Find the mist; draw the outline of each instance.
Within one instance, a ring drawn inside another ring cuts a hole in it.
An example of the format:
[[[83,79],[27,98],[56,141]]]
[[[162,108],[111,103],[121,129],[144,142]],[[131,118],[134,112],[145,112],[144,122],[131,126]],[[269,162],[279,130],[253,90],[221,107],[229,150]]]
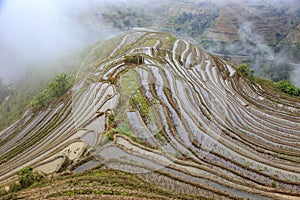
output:
[[[299,55],[297,55],[289,49],[283,48],[277,51],[270,47],[264,37],[255,31],[255,26],[246,16],[232,12],[230,13],[238,18],[238,41],[224,45],[218,41],[215,40],[213,44],[206,48],[207,50],[216,54],[221,53],[220,56],[227,58],[232,56],[242,58],[242,60],[250,61],[250,67],[254,69],[256,75],[272,79],[272,80],[277,81],[284,79],[290,80],[294,84],[300,87],[300,70]],[[265,3],[270,5],[275,9],[282,11],[287,7],[292,7],[299,4],[299,0],[275,1],[270,1],[266,0]],[[233,0],[229,1],[213,0],[219,8],[221,7],[226,3],[230,2],[235,4],[243,2],[242,0],[238,1]],[[252,14],[252,17],[255,17],[255,12],[245,9],[244,13],[248,12]],[[243,1],[247,3],[247,0]]]
[[[74,65],[75,61],[70,56],[75,54],[83,48],[110,35],[102,30],[107,30],[107,25],[98,18],[95,21],[91,16],[87,17],[84,15],[91,6],[90,1],[70,0],[42,0],[5,0],[1,2],[0,13],[0,76],[7,80],[13,80],[26,74],[30,74],[30,70],[35,69],[42,69],[56,71],[60,71],[63,65]],[[99,3],[105,3],[105,1],[96,1]]]
[[[243,54],[247,55],[251,55],[251,67],[257,71],[257,75],[273,79],[275,81],[279,81],[283,78],[289,80],[296,85],[300,87],[299,76],[300,78],[299,64],[294,63],[297,59],[293,57],[291,53],[285,50],[284,48],[278,52],[275,52],[267,43],[262,36],[254,32],[251,22],[242,22],[239,29],[239,33],[240,43],[237,45],[228,45],[228,51],[232,51],[232,53],[239,51]],[[267,74],[271,77],[269,77],[265,74]],[[266,70],[270,71],[267,73]]]

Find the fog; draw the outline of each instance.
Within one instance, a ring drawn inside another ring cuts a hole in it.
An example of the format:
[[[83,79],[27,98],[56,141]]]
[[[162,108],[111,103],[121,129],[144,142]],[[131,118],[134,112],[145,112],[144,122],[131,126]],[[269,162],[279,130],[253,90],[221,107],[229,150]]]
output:
[[[81,16],[90,9],[91,1],[69,0],[15,0],[3,0],[0,9],[0,75],[6,79],[14,79],[21,76],[25,73],[30,73],[31,68],[36,69],[50,69],[58,72],[63,65],[73,65],[72,61],[66,62],[75,52],[80,50],[86,46],[95,42],[103,37],[107,37],[108,34],[103,32],[106,26],[101,20],[85,19]]]
[[[274,81],[278,81],[283,78],[288,79],[294,84],[300,87],[300,66],[299,59],[299,55],[294,55],[289,49],[283,48],[278,52],[275,52],[268,44],[264,37],[255,32],[255,25],[250,21],[242,16],[230,11],[232,15],[237,15],[239,25],[238,32],[239,41],[231,44],[226,44],[224,48],[218,41],[214,41],[215,43],[208,47],[208,50],[213,53],[217,53],[222,49],[228,54],[223,56],[237,55],[242,56],[249,57],[251,61],[250,67],[256,70],[256,75],[263,76],[273,79]],[[282,10],[288,7],[292,7],[295,5],[299,5],[300,1],[298,0],[289,0],[283,1],[279,0],[273,1],[269,0],[265,0],[264,3],[269,5],[273,7],[273,9]],[[234,3],[240,3],[244,1],[242,0],[229,0],[225,1],[219,0],[212,0],[221,8],[224,4],[229,2]],[[254,18],[256,13],[251,10],[248,10],[245,6],[244,13],[248,12],[254,14],[252,15]],[[256,1],[259,2],[259,0],[244,0],[246,2],[252,2]]]
[[[238,50],[239,51],[252,56],[251,61],[252,59],[251,67],[257,71],[257,75],[265,76],[265,69],[271,71],[267,74],[275,81],[279,81],[283,77],[290,80],[294,84],[300,87],[300,79],[299,81],[300,73],[300,63],[293,63],[298,60],[288,51],[284,48],[279,51],[280,52],[275,52],[267,43],[262,36],[254,32],[251,22],[242,22],[239,29],[239,34],[240,42],[237,47],[237,45],[227,46],[228,50],[236,54]]]

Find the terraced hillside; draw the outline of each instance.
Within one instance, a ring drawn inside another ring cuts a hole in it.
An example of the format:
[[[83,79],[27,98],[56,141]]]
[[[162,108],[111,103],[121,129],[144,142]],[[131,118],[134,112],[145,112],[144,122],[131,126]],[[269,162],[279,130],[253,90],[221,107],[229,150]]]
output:
[[[299,67],[300,57],[300,0],[221,0],[151,0],[151,3],[146,1],[129,1],[121,3],[111,2],[106,5],[97,6],[97,0],[91,0],[91,8],[87,11],[84,19],[87,21],[93,20],[93,24],[97,24],[102,28],[103,24],[98,23],[103,21],[110,27],[124,30],[134,27],[154,27],[160,30],[165,30],[192,38],[195,42],[214,54],[216,54],[236,65],[242,62],[249,64],[251,68],[255,69],[257,75],[265,77],[274,81],[278,81],[284,79],[289,79],[295,84],[299,84],[297,80],[297,75],[293,75],[293,71]]]
[[[195,46],[188,41],[168,34],[149,30],[135,30],[98,44],[84,60],[78,73],[78,77],[74,86],[60,103],[38,113],[26,112],[22,118],[0,133],[0,184],[4,185],[16,178],[15,173],[26,166],[31,165],[34,169],[48,174],[66,170],[78,172],[87,170],[102,163],[101,169],[113,169],[132,173],[146,181],[171,191],[179,193],[219,199],[300,199],[300,100],[285,98],[275,91],[270,91],[263,86],[249,81],[238,74],[233,66]]]

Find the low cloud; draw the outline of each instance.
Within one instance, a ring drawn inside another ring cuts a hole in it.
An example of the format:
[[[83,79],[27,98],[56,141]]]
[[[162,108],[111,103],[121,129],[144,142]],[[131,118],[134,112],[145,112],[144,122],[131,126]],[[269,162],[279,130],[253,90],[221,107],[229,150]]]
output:
[[[0,9],[0,76],[8,78],[14,78],[20,76],[31,67],[52,69],[55,65],[60,65],[61,61],[67,58],[75,52],[90,44],[108,35],[103,30],[107,30],[107,26],[98,15],[97,19],[93,19],[92,15],[85,15],[92,6],[91,1],[69,0],[41,0],[3,0]],[[97,3],[103,3],[106,1],[97,1]]]

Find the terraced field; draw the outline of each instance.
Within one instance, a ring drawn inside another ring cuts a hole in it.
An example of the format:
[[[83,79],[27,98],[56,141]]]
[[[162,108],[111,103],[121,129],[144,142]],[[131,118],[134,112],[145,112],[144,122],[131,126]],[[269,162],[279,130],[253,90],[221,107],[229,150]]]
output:
[[[195,46],[186,40],[164,33],[147,30],[137,30],[115,37],[96,46],[82,63],[75,86],[66,94],[66,100],[45,110],[35,114],[29,111],[18,121],[0,133],[0,186],[15,178],[15,173],[29,164],[39,171],[50,173],[67,170],[78,172],[87,170],[99,164],[103,164],[102,169],[114,169],[136,174],[140,178],[163,188],[180,193],[218,199],[300,199],[300,101],[291,100],[241,77],[231,65]]]

